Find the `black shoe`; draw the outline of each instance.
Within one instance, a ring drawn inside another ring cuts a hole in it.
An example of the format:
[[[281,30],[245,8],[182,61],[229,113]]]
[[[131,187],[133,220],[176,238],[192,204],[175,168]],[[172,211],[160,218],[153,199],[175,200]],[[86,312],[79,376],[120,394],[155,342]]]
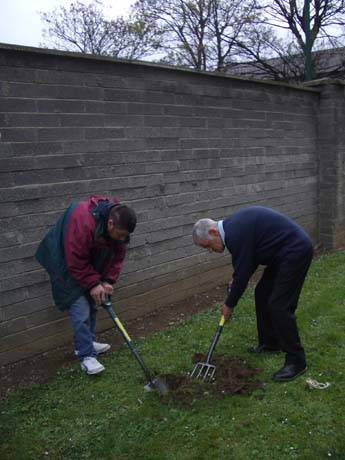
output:
[[[274,381],[280,382],[284,382],[289,381],[294,379],[305,372],[307,368],[306,364],[285,364],[282,368],[275,373],[274,373],[272,377]]]
[[[282,351],[279,348],[269,347],[265,345],[257,345],[259,346],[255,346],[248,348],[248,352],[251,353],[255,354],[268,353],[278,353]]]

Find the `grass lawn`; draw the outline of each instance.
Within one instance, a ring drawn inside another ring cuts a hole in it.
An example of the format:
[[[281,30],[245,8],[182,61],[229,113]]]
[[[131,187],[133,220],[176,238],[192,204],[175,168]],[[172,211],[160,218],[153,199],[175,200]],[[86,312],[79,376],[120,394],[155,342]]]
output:
[[[249,288],[237,308],[232,322],[226,325],[215,353],[245,358],[251,366],[263,368],[258,376],[265,384],[264,398],[255,393],[250,396],[228,396],[222,399],[205,397],[194,402],[190,408],[179,407],[174,404],[162,404],[156,394],[144,394],[141,370],[125,347],[101,360],[107,368],[103,375],[91,378],[83,374],[77,364],[61,372],[53,383],[39,386],[12,395],[2,406],[0,412],[0,459],[26,459],[117,459],[169,460],[196,459],[276,460],[291,459],[345,459],[345,396],[344,373],[345,343],[345,253],[340,253],[329,256],[324,256],[313,263],[297,310],[300,332],[306,350],[309,368],[308,372],[293,382],[283,384],[271,382],[271,374],[281,366],[284,356],[258,357],[248,355],[246,348],[256,342],[256,332],[253,302],[253,290]],[[163,373],[183,374],[192,369],[191,356],[196,352],[206,352],[219,319],[219,306],[214,305],[210,310],[194,317],[183,324],[152,336],[138,343],[138,348],[149,366]],[[332,384],[327,390],[307,390],[305,382],[307,377]]]

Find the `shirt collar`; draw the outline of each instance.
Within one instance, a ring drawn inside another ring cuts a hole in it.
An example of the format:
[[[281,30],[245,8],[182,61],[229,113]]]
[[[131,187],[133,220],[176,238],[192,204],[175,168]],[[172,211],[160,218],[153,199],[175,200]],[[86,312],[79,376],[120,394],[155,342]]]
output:
[[[218,230],[220,234],[221,239],[224,246],[225,246],[225,235],[223,225],[223,220],[221,220],[217,222]]]

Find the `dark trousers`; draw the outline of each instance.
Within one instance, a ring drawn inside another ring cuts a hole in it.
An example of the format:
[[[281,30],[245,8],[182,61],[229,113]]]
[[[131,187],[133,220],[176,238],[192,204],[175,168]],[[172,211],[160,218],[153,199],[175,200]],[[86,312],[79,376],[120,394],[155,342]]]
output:
[[[267,266],[260,280],[255,289],[255,297],[258,335],[259,344],[274,348],[279,348],[286,353],[286,363],[305,363],[305,357],[304,350],[301,344],[298,331],[295,314],[299,298],[305,278],[312,260],[313,250],[310,248],[299,255],[287,257],[279,263],[273,266]]]

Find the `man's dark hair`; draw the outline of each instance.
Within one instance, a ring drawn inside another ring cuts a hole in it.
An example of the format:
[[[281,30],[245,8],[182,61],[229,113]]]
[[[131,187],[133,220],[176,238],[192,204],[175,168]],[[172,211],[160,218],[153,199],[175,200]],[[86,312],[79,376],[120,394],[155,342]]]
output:
[[[116,228],[123,230],[127,230],[130,234],[134,231],[137,221],[137,217],[133,209],[125,205],[119,204],[111,208],[108,218],[112,220]]]

